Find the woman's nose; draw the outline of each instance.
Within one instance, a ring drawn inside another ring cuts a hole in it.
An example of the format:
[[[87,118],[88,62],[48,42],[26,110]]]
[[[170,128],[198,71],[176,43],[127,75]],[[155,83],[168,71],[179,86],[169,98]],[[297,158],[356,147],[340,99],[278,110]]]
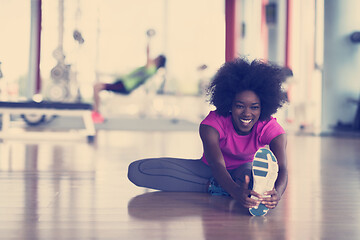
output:
[[[249,108],[245,108],[244,111],[244,115],[246,116],[250,116],[251,114],[251,109]]]

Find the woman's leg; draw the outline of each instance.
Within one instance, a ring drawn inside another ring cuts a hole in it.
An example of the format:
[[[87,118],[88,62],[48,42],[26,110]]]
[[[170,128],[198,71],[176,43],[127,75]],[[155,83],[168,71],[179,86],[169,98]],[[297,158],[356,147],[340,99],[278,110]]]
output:
[[[249,186],[250,190],[252,187],[252,162],[248,162],[248,163],[243,164],[239,167],[237,169],[231,170],[229,171],[231,176],[237,184],[241,185],[245,183],[245,177],[246,175],[249,176],[250,181]]]
[[[245,177],[246,175],[250,177],[250,181],[249,188],[252,189],[253,179],[253,174],[252,170],[253,166],[253,162],[249,162],[244,164],[243,164],[239,167],[237,169],[231,170],[229,171],[232,177],[236,183],[241,184],[245,183]],[[256,153],[254,157],[255,158],[259,159],[259,158],[264,160],[262,161],[267,161],[270,163],[264,165],[265,167],[262,171],[268,173],[266,172],[271,172],[271,173],[271,174],[266,174],[270,176],[272,174],[272,175],[276,174],[275,180],[277,176],[277,167],[275,173],[273,173],[270,170],[274,170],[270,168],[271,155],[275,160],[271,161],[273,162],[277,165],[276,157],[274,155],[270,149],[264,148],[260,148]],[[269,156],[267,155],[270,154]]]
[[[208,166],[200,160],[179,159],[173,158],[157,158],[153,159],[147,159],[135,161],[129,165],[128,174],[129,180],[138,186],[143,187],[160,190],[167,191],[194,192],[207,192],[210,178],[212,177],[212,172],[209,166]]]

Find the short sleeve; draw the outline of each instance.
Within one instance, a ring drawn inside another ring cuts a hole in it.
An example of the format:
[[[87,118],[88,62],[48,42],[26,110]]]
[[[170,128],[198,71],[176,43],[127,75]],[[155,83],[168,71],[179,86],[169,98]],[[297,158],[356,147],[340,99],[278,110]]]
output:
[[[261,130],[259,139],[260,143],[265,145],[269,145],[272,140],[276,137],[280,135],[285,133],[285,131],[282,127],[277,121],[276,118],[271,118],[269,121],[265,122]]]
[[[214,128],[218,131],[220,139],[224,137],[224,133],[225,131],[224,127],[224,122],[221,116],[218,115],[215,111],[211,111],[208,115],[201,123],[201,124],[210,126]]]

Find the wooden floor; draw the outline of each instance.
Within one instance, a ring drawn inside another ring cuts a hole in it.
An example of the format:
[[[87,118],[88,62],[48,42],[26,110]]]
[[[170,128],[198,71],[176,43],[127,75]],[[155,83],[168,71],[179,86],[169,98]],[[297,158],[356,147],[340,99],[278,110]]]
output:
[[[252,217],[234,201],[226,197],[213,197],[206,194],[156,192],[136,187],[127,180],[127,167],[130,162],[140,158],[166,156],[196,158],[201,155],[201,143],[196,131],[157,131],[99,131],[97,140],[93,145],[80,141],[55,142],[51,141],[25,142],[8,140],[0,143],[0,239],[48,240],[53,239],[175,239],[277,239],[303,240],[312,239],[360,239],[360,138],[344,138],[289,135],[288,146],[289,174],[289,183],[287,191],[278,207],[270,212],[264,217]]]

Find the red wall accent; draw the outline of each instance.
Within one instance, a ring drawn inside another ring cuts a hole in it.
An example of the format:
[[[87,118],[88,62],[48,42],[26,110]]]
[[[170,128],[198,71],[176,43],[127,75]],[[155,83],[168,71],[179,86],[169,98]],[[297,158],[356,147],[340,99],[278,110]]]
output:
[[[237,36],[236,19],[236,0],[225,0],[225,8],[226,28],[226,32],[225,53],[225,60],[227,61],[231,61],[237,57],[237,53],[236,40]]]
[[[291,13],[291,0],[287,0],[286,15],[286,35],[285,57],[285,66],[286,66],[291,69],[290,52],[291,37],[290,33],[291,25],[291,17],[290,19]]]

